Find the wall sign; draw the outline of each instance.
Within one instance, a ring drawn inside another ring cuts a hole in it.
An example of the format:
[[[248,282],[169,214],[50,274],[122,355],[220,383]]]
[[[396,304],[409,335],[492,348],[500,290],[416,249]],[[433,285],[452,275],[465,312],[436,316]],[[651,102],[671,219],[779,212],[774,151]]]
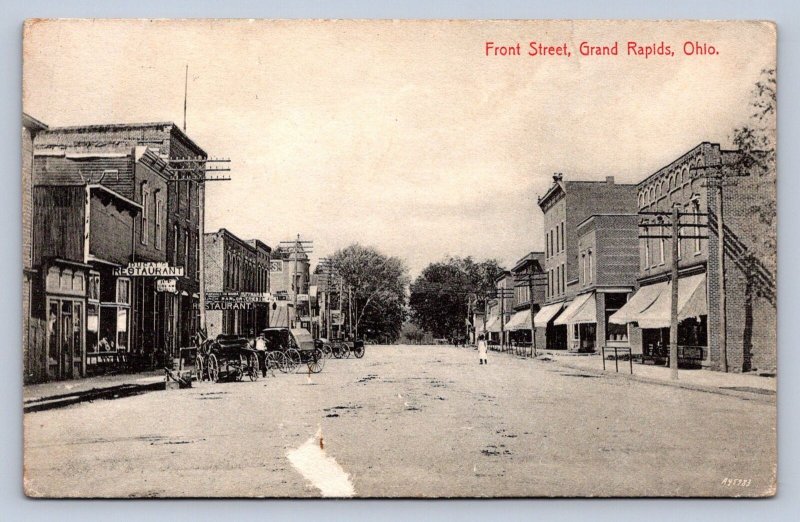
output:
[[[165,262],[136,262],[130,263],[125,267],[115,267],[112,273],[116,276],[139,277],[184,277],[184,268],[179,266],[171,266]]]

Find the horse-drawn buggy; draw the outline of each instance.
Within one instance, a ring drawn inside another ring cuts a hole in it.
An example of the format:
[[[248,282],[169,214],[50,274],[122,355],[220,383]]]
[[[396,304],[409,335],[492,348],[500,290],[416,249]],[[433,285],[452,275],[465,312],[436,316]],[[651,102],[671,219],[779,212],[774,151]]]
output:
[[[198,380],[209,380],[216,383],[222,380],[230,380],[241,381],[245,375],[252,381],[257,380],[261,371],[261,364],[258,352],[251,347],[247,339],[236,335],[227,335],[221,334],[215,339],[204,339],[198,348],[195,365]]]
[[[294,372],[301,364],[305,364],[311,373],[318,373],[323,370],[325,359],[322,341],[314,339],[306,329],[292,329],[284,327],[272,327],[262,330],[252,345],[258,353],[262,354],[263,366],[265,372],[275,368],[284,373]]]
[[[332,356],[336,358],[348,358],[352,355],[357,358],[362,358],[365,353],[365,348],[364,341],[359,339],[354,340],[340,339],[326,341],[325,345]]]

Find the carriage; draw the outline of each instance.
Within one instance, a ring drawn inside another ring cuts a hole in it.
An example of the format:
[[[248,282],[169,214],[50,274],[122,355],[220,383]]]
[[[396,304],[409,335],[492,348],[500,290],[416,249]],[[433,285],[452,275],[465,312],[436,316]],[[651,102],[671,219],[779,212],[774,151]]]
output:
[[[247,339],[236,335],[227,335],[221,334],[215,339],[204,339],[198,348],[195,363],[195,369],[198,381],[209,380],[216,383],[221,380],[240,381],[246,376],[252,381],[257,380],[261,371],[261,365],[257,351],[251,348]]]
[[[324,367],[325,357],[322,341],[313,339],[312,335],[306,329],[292,329],[284,327],[271,327],[263,330],[255,340],[253,347],[262,355],[264,372],[274,368],[284,373],[294,372],[302,363],[306,365],[310,373],[320,373]]]
[[[338,358],[348,358],[352,355],[357,358],[362,358],[365,353],[365,346],[364,341],[359,339],[353,340],[338,339],[336,340],[330,341],[330,347],[333,357]]]

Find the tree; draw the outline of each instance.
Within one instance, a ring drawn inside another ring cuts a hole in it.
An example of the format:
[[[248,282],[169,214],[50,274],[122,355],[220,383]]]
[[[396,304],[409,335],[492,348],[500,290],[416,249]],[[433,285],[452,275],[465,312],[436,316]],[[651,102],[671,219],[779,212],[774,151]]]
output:
[[[764,69],[752,92],[753,97],[750,106],[752,110],[749,120],[741,127],[734,130],[733,142],[739,153],[735,162],[732,166],[735,175],[747,175],[760,177],[757,190],[762,192],[749,210],[762,226],[756,237],[749,238],[761,251],[760,260],[772,275],[777,271],[777,233],[776,228],[777,210],[776,177],[776,78],[775,69]]]
[[[356,335],[368,328],[370,337],[377,340],[387,339],[396,341],[405,318],[406,290],[409,280],[404,262],[396,257],[385,256],[372,247],[366,247],[356,243],[335,252],[331,259],[333,268],[341,279],[343,284],[342,301],[343,309],[353,312],[351,317],[353,329]]]
[[[494,280],[503,270],[495,259],[477,262],[471,257],[463,258],[451,257],[446,260],[428,265],[411,286],[410,305],[412,322],[438,338],[448,338],[455,335],[460,335],[466,331],[470,299],[479,307],[488,292],[494,288]]]

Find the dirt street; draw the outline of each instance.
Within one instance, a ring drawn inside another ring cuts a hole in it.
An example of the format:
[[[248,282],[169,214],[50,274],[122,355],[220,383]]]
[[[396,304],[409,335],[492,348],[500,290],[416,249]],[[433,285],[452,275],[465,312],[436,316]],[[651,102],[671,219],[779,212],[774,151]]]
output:
[[[598,376],[543,361],[523,360],[504,354],[491,354],[488,366],[479,366],[476,350],[443,346],[368,346],[364,359],[329,360],[321,374],[281,374],[254,382],[197,384],[193,389],[155,392],[123,399],[81,404],[57,410],[24,415],[26,487],[29,495],[83,497],[160,496],[317,497],[322,491],[351,492],[360,497],[536,496],[559,495],[617,496],[702,494],[756,496],[773,489],[776,407],[773,403]],[[316,458],[331,472],[327,477],[307,478],[304,469],[313,467]]]

